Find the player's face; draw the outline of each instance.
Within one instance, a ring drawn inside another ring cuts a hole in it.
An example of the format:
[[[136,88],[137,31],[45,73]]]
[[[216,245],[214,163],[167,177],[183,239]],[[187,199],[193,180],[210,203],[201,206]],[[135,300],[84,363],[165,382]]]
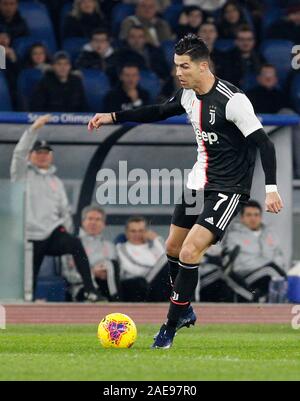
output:
[[[85,232],[89,235],[100,235],[103,231],[105,227],[105,220],[103,215],[97,211],[91,211],[89,212],[88,212],[85,218],[82,223],[82,226]]]
[[[207,70],[208,66],[208,62],[204,61],[192,61],[189,55],[179,55],[175,54],[174,59],[176,70],[176,75],[181,85],[185,89],[192,89],[198,86],[199,81],[201,81],[202,75]]]
[[[30,162],[35,166],[38,168],[47,170],[51,166],[53,159],[53,154],[51,151],[44,149],[46,150],[40,150],[31,152],[30,157]]]
[[[262,215],[259,209],[257,208],[250,207],[246,207],[244,211],[244,213],[241,218],[241,222],[247,227],[251,230],[259,230],[261,226],[262,222]]]
[[[131,222],[128,226],[126,231],[126,235],[129,242],[133,244],[138,245],[145,243],[146,226],[145,222]]]

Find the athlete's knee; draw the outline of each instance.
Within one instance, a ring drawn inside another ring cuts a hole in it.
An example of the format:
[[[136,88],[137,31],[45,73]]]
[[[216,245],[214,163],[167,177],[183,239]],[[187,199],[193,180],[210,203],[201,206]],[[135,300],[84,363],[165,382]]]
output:
[[[181,262],[190,263],[196,263],[200,262],[201,252],[199,252],[199,249],[192,243],[184,245],[183,246],[179,254],[179,258]]]
[[[167,255],[175,257],[179,257],[179,255],[181,248],[181,244],[177,244],[179,243],[175,241],[170,237],[169,236],[165,243],[166,249],[166,251]]]

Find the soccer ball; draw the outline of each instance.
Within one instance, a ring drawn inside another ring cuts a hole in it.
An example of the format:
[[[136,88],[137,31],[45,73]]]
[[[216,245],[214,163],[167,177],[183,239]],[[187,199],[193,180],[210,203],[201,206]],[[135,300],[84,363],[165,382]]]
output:
[[[132,319],[128,316],[124,314],[118,313],[113,313],[104,317],[101,321],[98,327],[98,332],[97,336],[101,344],[104,348],[128,348],[132,347],[137,337],[137,331],[136,326]]]

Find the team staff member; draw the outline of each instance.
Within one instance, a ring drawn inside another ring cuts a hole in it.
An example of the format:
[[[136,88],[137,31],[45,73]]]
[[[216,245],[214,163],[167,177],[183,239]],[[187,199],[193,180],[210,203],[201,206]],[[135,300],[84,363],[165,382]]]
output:
[[[50,119],[50,115],[39,117],[36,121],[22,136],[14,151],[11,166],[11,178],[12,182],[26,181],[26,223],[27,239],[33,243],[34,288],[35,290],[39,270],[45,255],[58,256],[66,254],[72,254],[77,268],[84,282],[86,299],[93,302],[97,301],[99,297],[93,286],[88,259],[80,240],[68,233],[72,226],[71,213],[63,183],[55,174],[56,170],[52,163],[53,159],[52,147],[45,141],[37,141],[38,129],[42,128]]]

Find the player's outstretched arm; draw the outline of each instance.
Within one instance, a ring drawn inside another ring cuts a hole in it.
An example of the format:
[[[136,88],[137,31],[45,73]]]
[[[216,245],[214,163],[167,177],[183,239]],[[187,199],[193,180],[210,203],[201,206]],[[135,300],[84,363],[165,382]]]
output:
[[[185,110],[181,104],[181,99],[182,91],[179,91],[176,95],[167,102],[162,104],[156,104],[147,106],[143,106],[132,110],[127,110],[108,113],[99,113],[94,116],[90,121],[88,125],[89,132],[99,128],[103,125],[112,123],[117,124],[126,122],[149,123],[164,120],[170,117],[177,115],[184,114]]]

